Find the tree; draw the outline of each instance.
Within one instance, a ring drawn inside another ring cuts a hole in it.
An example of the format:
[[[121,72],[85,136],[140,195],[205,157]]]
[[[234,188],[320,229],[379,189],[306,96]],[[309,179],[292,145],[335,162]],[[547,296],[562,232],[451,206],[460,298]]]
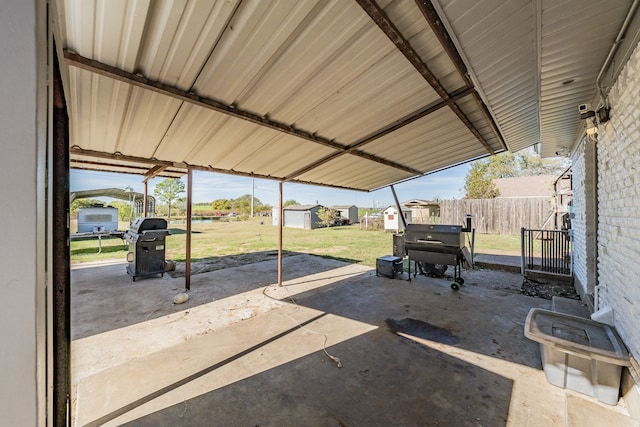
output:
[[[473,162],[466,176],[464,188],[466,198],[493,198],[498,196],[499,192],[492,180],[499,178],[542,175],[546,174],[559,175],[568,167],[568,160],[559,158],[543,159],[530,149],[516,153],[506,152],[495,155],[483,160]]]
[[[154,190],[154,195],[161,201],[168,205],[168,218],[171,218],[171,208],[174,202],[179,200],[179,195],[185,192],[185,186],[184,182],[179,179],[175,178],[167,178],[157,184]]]
[[[319,223],[325,227],[329,227],[335,224],[335,220],[339,217],[340,213],[338,211],[325,207],[321,207],[318,211],[318,216],[320,220]]]
[[[493,178],[490,176],[488,162],[482,161],[477,161],[472,163],[470,168],[466,176],[464,186],[465,194],[465,198],[474,199],[495,198],[499,193],[493,181]]]
[[[118,209],[118,216],[120,221],[129,221],[131,214],[131,210],[132,208],[129,202],[121,201],[113,201],[109,204],[114,208]]]
[[[211,204],[211,206],[212,210],[217,211],[224,211],[231,210],[232,206],[232,201],[227,199],[215,199]]]
[[[291,199],[284,202],[283,207],[286,207],[294,205],[299,205],[299,203],[295,200]]]

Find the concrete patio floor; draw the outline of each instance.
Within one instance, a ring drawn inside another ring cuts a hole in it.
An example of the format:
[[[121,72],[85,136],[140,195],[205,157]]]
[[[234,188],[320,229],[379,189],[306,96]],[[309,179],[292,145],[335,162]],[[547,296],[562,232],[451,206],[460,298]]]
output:
[[[531,426],[637,426],[640,422],[629,417],[623,399],[615,406],[602,404],[590,397],[550,385],[542,372],[538,344],[523,337],[525,318],[531,307],[551,308],[550,301],[519,295],[522,277],[511,272],[486,270],[462,271],[466,282],[459,292],[451,291],[448,280],[419,276],[411,281],[377,277],[373,269],[309,255],[297,255],[284,258],[284,287],[276,287],[276,260],[194,275],[187,303],[173,306],[173,297],[184,289],[184,278],[157,277],[132,281],[125,273],[125,263],[87,265],[72,269],[72,369],[74,425],[189,426]]]

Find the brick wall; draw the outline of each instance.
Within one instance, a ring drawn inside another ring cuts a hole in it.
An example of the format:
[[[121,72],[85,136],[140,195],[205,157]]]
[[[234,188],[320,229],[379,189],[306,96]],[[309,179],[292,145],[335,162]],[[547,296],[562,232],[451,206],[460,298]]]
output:
[[[611,122],[599,126],[598,160],[598,279],[601,290],[601,307],[609,305],[614,309],[616,327],[625,342],[636,358],[640,358],[640,48],[635,50],[609,94],[609,101],[611,108]]]
[[[585,182],[585,174],[584,141],[579,146],[573,153],[571,157],[572,171],[572,176],[573,208],[574,216],[571,223],[573,243],[573,268],[576,288],[580,294],[587,293],[586,237],[585,202],[586,201]]]
[[[572,229],[574,246],[573,251],[574,274],[576,287],[585,302],[591,303],[594,292],[594,288],[596,281],[596,219],[596,147],[594,141],[585,139],[578,146],[572,154],[572,164],[573,208]]]

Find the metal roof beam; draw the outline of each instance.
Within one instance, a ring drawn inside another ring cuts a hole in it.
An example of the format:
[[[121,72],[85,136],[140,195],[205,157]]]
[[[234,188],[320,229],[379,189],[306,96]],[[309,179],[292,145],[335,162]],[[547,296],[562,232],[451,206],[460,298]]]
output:
[[[331,154],[298,170],[287,176],[287,180],[297,177],[342,155],[350,153],[351,151],[361,147],[399,129],[440,109],[447,106],[456,100],[469,95],[475,91],[471,88],[462,88],[451,94],[447,99],[436,104],[424,108],[386,127],[379,130],[375,133],[369,136],[364,138],[359,141],[348,146],[344,151]],[[424,175],[419,170],[417,175]]]
[[[119,81],[138,87],[149,90],[195,105],[240,119],[287,134],[294,136],[340,151],[345,151],[347,146],[319,136],[314,133],[295,128],[294,126],[272,120],[268,118],[238,108],[234,105],[226,105],[219,101],[209,98],[202,97],[192,92],[188,92],[173,86],[167,85],[157,81],[151,80],[139,74],[134,74],[106,64],[87,58],[68,50],[64,50],[64,57],[67,64]],[[421,174],[422,172],[401,164],[358,150],[351,150],[350,154],[414,174]]]
[[[184,169],[183,174],[187,174],[186,169],[190,168],[198,171],[218,173],[230,175],[270,180],[285,181],[284,177],[275,176],[231,170],[216,168],[210,166],[190,165],[183,163],[158,160],[126,155],[119,153],[109,153],[92,150],[86,150],[75,146],[70,148],[70,154],[105,159],[134,162],[150,165],[166,165],[167,168],[173,168]],[[313,182],[302,180],[293,179],[288,182],[348,190],[359,191],[369,191],[368,189],[358,188]],[[127,166],[120,165],[122,168]],[[96,170],[95,168],[90,170]]]
[[[356,0],[362,8],[393,43],[396,47],[433,88],[443,100],[449,99],[449,95],[446,90],[406,39],[385,13],[378,5],[375,0]],[[454,103],[447,104],[451,109],[486,149],[490,154],[494,154],[494,151],[488,143],[471,122],[458,105]]]
[[[431,1],[432,0],[415,0],[416,5],[422,13],[430,27],[438,39],[445,52],[468,87],[475,87],[469,75],[468,70],[463,60]],[[491,126],[494,133],[502,145],[506,150],[506,144],[497,126],[486,105],[474,88],[473,95],[479,105],[484,116]]]

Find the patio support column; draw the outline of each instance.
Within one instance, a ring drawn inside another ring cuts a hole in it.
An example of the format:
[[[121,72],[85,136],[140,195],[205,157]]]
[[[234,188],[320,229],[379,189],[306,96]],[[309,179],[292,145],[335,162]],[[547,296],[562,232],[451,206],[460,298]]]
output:
[[[144,183],[143,202],[143,217],[147,218],[148,206],[148,183],[145,179]]]
[[[282,286],[282,266],[283,226],[283,183],[281,180],[279,183],[279,192],[278,215],[278,286]]]
[[[187,199],[186,238],[186,242],[185,269],[185,289],[186,291],[190,290],[191,268],[191,228],[192,223],[191,219],[192,215],[192,201],[193,179],[192,169],[188,167]]]
[[[397,207],[399,214],[399,218],[400,216],[403,226],[403,227],[406,231],[407,225],[406,220],[405,218],[398,199],[393,185],[390,185],[391,190]]]

